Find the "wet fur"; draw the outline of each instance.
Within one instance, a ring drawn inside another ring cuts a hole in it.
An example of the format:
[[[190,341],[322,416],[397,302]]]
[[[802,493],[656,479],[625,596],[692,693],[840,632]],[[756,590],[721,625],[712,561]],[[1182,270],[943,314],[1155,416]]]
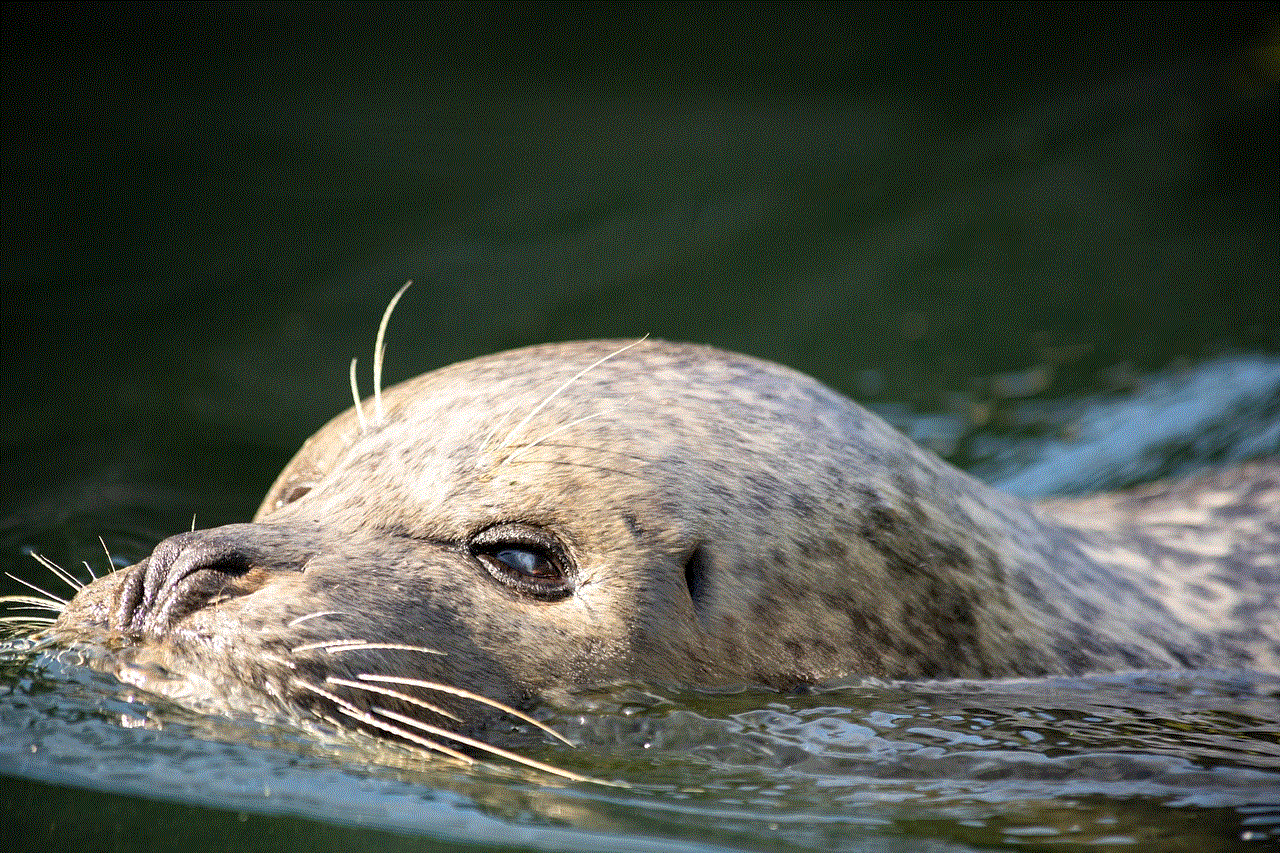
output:
[[[697,686],[755,683],[786,689],[855,675],[900,679],[1020,676],[1138,668],[1237,666],[1280,672],[1280,463],[1269,461],[1121,495],[1032,506],[983,485],[911,443],[876,416],[806,376],[770,363],[705,347],[648,341],[557,344],[504,353],[440,369],[377,394],[373,419],[360,406],[336,418],[306,443],[269,492],[253,522],[173,536],[143,563],[92,583],[63,611],[52,633],[63,642],[124,640],[113,662],[123,677],[152,690],[231,705],[299,709],[466,756],[468,744],[441,747],[444,735],[489,725],[500,709],[446,689],[464,687],[514,710],[551,691],[622,680]],[[560,601],[534,600],[493,580],[467,549],[480,530],[512,521],[551,532],[572,563],[575,593]],[[415,683],[375,682],[382,675]]]

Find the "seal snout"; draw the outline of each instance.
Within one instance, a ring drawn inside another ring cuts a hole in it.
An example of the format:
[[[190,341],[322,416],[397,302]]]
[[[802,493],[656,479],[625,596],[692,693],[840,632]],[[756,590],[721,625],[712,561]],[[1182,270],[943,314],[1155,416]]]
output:
[[[260,563],[253,551],[228,540],[219,530],[195,531],[171,537],[160,543],[149,557],[130,569],[111,616],[113,627],[128,634],[162,635],[184,617],[218,601],[246,594],[261,586],[261,582],[250,582],[250,576],[263,574],[254,570]]]

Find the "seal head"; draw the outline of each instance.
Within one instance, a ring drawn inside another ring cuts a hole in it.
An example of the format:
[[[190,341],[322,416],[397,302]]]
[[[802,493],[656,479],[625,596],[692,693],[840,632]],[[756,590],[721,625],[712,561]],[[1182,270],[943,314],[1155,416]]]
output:
[[[1146,536],[1111,510],[1117,524],[1071,525],[977,482],[913,444],[876,416],[810,378],[772,363],[704,347],[647,341],[632,345],[606,341],[546,345],[463,362],[407,381],[382,394],[380,415],[348,410],[315,434],[278,477],[253,522],[173,536],[141,563],[89,585],[62,614],[54,633],[68,639],[116,637],[121,676],[158,691],[200,700],[315,710],[393,729],[408,717],[460,729],[549,691],[623,680],[694,686],[757,683],[784,689],[852,676],[896,678],[988,677],[1216,663],[1276,668],[1280,655],[1280,618],[1270,618],[1278,582],[1259,530],[1279,538],[1277,466],[1257,466],[1252,514],[1236,512],[1257,559],[1229,568],[1235,533],[1221,533],[1229,552],[1182,561],[1182,582],[1153,562]],[[1257,605],[1242,618],[1226,616],[1246,597]],[[1207,593],[1186,592],[1197,578]]]

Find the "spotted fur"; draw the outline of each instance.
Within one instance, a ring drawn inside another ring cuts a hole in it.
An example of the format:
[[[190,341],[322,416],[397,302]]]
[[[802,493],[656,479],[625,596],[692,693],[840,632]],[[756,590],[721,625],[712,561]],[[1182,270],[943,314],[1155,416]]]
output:
[[[1021,676],[1146,667],[1248,666],[1280,672],[1280,464],[1260,462],[1181,483],[1037,507],[990,489],[916,446],[871,413],[808,377],[767,362],[703,347],[649,341],[569,343],[519,350],[446,367],[382,392],[379,405],[339,416],[308,441],[272,487],[253,523],[187,533],[164,541],[146,561],[91,584],[63,612],[53,633],[66,640],[114,638],[113,667],[137,684],[187,698],[308,710],[340,721],[440,745],[439,731],[466,732],[499,711],[509,715],[546,692],[625,679],[696,686],[753,683],[786,689],[853,676],[913,679]],[[483,531],[511,523],[541,531],[563,552],[572,593],[557,600],[537,599],[499,582],[477,561],[472,544]]]

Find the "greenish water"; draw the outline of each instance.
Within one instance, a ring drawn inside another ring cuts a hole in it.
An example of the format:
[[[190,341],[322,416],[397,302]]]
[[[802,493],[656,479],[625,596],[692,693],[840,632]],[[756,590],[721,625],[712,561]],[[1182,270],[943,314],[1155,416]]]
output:
[[[247,520],[273,476],[307,435],[348,403],[346,364],[358,355],[366,378],[378,315],[396,286],[415,279],[392,324],[386,371],[390,382],[468,356],[543,340],[644,335],[706,342],[786,362],[855,396],[958,464],[1029,496],[1110,488],[1280,450],[1280,250],[1275,7],[667,7],[606,11],[592,7],[242,7],[146,13],[115,8],[5,7],[3,164],[0,569],[34,580],[33,549],[67,566],[105,564],[97,536],[127,563],[176,530]],[[1280,720],[1274,683],[1216,674],[1005,686],[882,687],[817,697],[612,695],[549,713],[586,748],[541,756],[632,788],[559,787],[506,770],[445,770],[246,722],[211,722],[118,695],[116,686],[48,662],[31,670],[11,665],[0,702],[0,810],[34,849],[581,849],[801,849],[920,850],[1253,847],[1275,839]]]
[[[580,745],[576,751],[548,742],[521,752],[608,784],[569,782],[500,765],[463,768],[374,742],[244,720],[201,717],[163,702],[138,697],[110,680],[45,659],[38,665],[3,665],[10,691],[0,709],[8,827],[40,849],[414,849],[683,850],[798,850],[1152,849],[1187,851],[1264,848],[1280,837],[1280,679],[1229,673],[1159,673],[1003,682],[861,685],[802,696],[673,694],[619,687],[542,709],[541,715]]]

